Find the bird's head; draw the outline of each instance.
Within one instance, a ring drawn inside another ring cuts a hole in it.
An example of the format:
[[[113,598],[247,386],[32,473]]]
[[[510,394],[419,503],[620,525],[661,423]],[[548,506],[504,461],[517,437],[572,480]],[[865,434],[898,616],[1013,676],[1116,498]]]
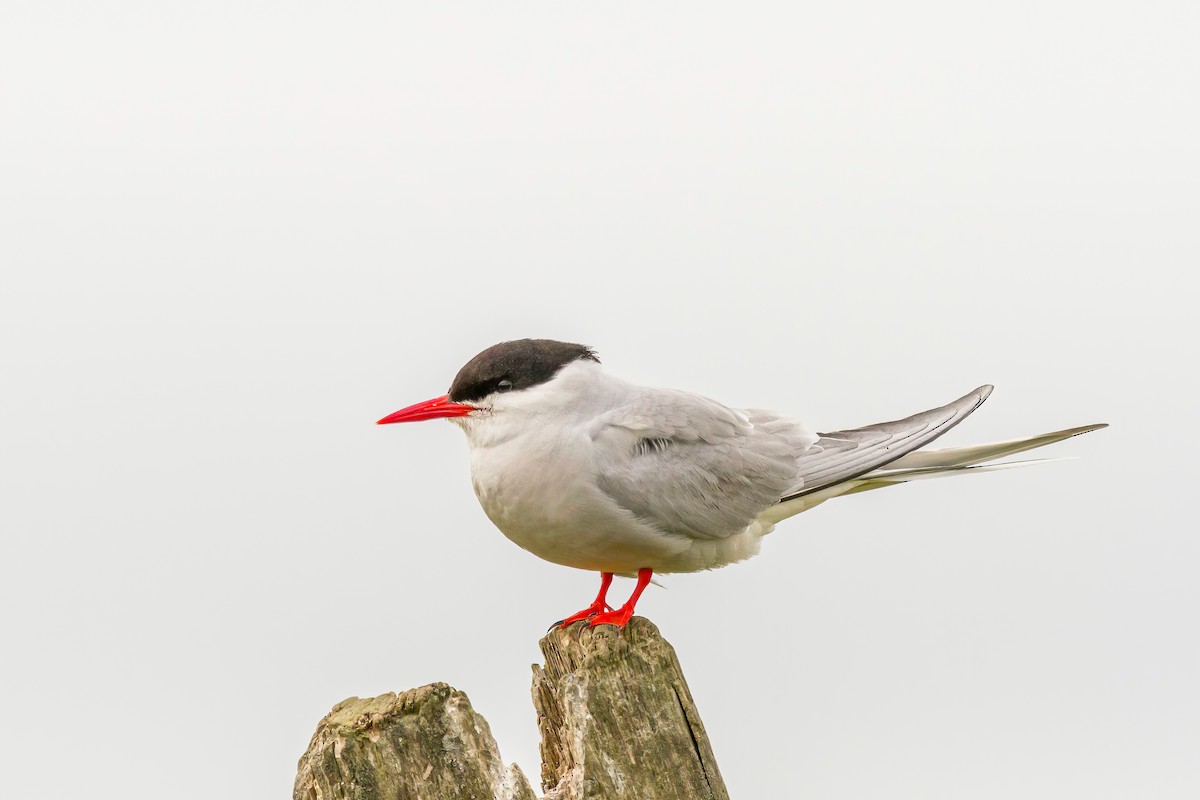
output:
[[[529,406],[534,400],[531,391],[547,385],[567,366],[576,362],[599,363],[594,351],[583,345],[544,339],[523,339],[497,344],[482,351],[463,366],[454,379],[447,394],[399,410],[379,420],[377,424],[386,424],[446,418],[468,427],[475,421]]]

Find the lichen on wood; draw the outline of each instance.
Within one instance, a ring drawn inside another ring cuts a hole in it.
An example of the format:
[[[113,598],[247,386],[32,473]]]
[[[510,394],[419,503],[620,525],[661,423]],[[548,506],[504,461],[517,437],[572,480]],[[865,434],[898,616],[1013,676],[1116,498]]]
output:
[[[466,695],[443,683],[435,683],[398,694],[391,693],[368,699],[350,698],[338,704],[320,723],[300,763],[294,789],[294,800],[534,800],[535,795],[517,765],[505,767],[486,721],[471,706]]]

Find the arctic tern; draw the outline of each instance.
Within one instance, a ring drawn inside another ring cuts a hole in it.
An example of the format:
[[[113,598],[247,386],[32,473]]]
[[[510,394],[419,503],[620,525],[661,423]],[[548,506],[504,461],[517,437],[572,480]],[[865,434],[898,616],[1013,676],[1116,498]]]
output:
[[[709,570],[752,557],[777,523],[837,496],[923,479],[1032,463],[1028,461],[992,463],[996,459],[1107,426],[1096,424],[1003,442],[930,451],[920,449],[951,429],[981,405],[993,389],[987,384],[948,404],[898,420],[828,433],[815,433],[796,420],[768,411],[734,409],[697,394],[635,385],[605,374],[593,349],[583,345],[543,339],[524,339],[497,344],[476,355],[457,373],[447,394],[397,411],[377,421],[384,424],[446,418],[467,432],[473,489],[488,518],[514,543],[547,561],[601,573],[601,591],[589,606],[555,624],[564,626],[580,620],[624,627],[653,574]],[[628,602],[615,610],[605,599],[614,574],[638,577]]]

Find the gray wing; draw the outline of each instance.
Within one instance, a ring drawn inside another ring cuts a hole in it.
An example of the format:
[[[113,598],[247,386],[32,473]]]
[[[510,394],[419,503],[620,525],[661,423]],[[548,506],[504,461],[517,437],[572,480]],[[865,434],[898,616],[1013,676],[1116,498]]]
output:
[[[666,390],[648,391],[635,402],[600,416],[590,432],[598,453],[598,486],[615,503],[663,532],[700,539],[724,538],[743,531],[761,512],[775,504],[798,479],[797,458],[818,438],[803,429],[798,423],[766,412],[740,412],[699,396]]]
[[[896,421],[880,423],[856,429],[821,434],[815,445],[800,456],[798,464],[800,481],[788,490],[780,502],[785,502],[858,477],[900,458],[906,454],[927,444],[948,431],[981,405],[994,388],[986,384],[949,404]]]

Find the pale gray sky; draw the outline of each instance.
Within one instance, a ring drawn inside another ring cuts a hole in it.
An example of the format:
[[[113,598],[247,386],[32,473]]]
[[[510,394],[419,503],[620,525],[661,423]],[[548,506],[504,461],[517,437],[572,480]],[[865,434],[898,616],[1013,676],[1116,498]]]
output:
[[[336,701],[445,680],[466,691],[491,723],[505,757],[538,774],[529,668],[545,625],[591,600],[596,577],[538,561],[496,533],[473,500],[463,437],[449,424],[376,428],[378,416],[443,392],[463,361],[492,342],[529,335],[588,342],[618,376],[796,414],[822,430],[868,423],[938,405],[985,381],[998,385],[993,398],[946,442],[988,441],[1103,420],[1114,426],[1047,452],[1082,459],[1025,470],[910,486],[835,501],[781,525],[756,560],[708,574],[668,577],[639,604],[677,648],[735,798],[1191,798],[1200,793],[1200,651],[1194,493],[1197,221],[1200,210],[1200,16],[1194,3],[453,4],[5,2],[0,9],[0,526],[0,738],[6,797],[262,798],[288,796],[296,762],[318,720]]]

